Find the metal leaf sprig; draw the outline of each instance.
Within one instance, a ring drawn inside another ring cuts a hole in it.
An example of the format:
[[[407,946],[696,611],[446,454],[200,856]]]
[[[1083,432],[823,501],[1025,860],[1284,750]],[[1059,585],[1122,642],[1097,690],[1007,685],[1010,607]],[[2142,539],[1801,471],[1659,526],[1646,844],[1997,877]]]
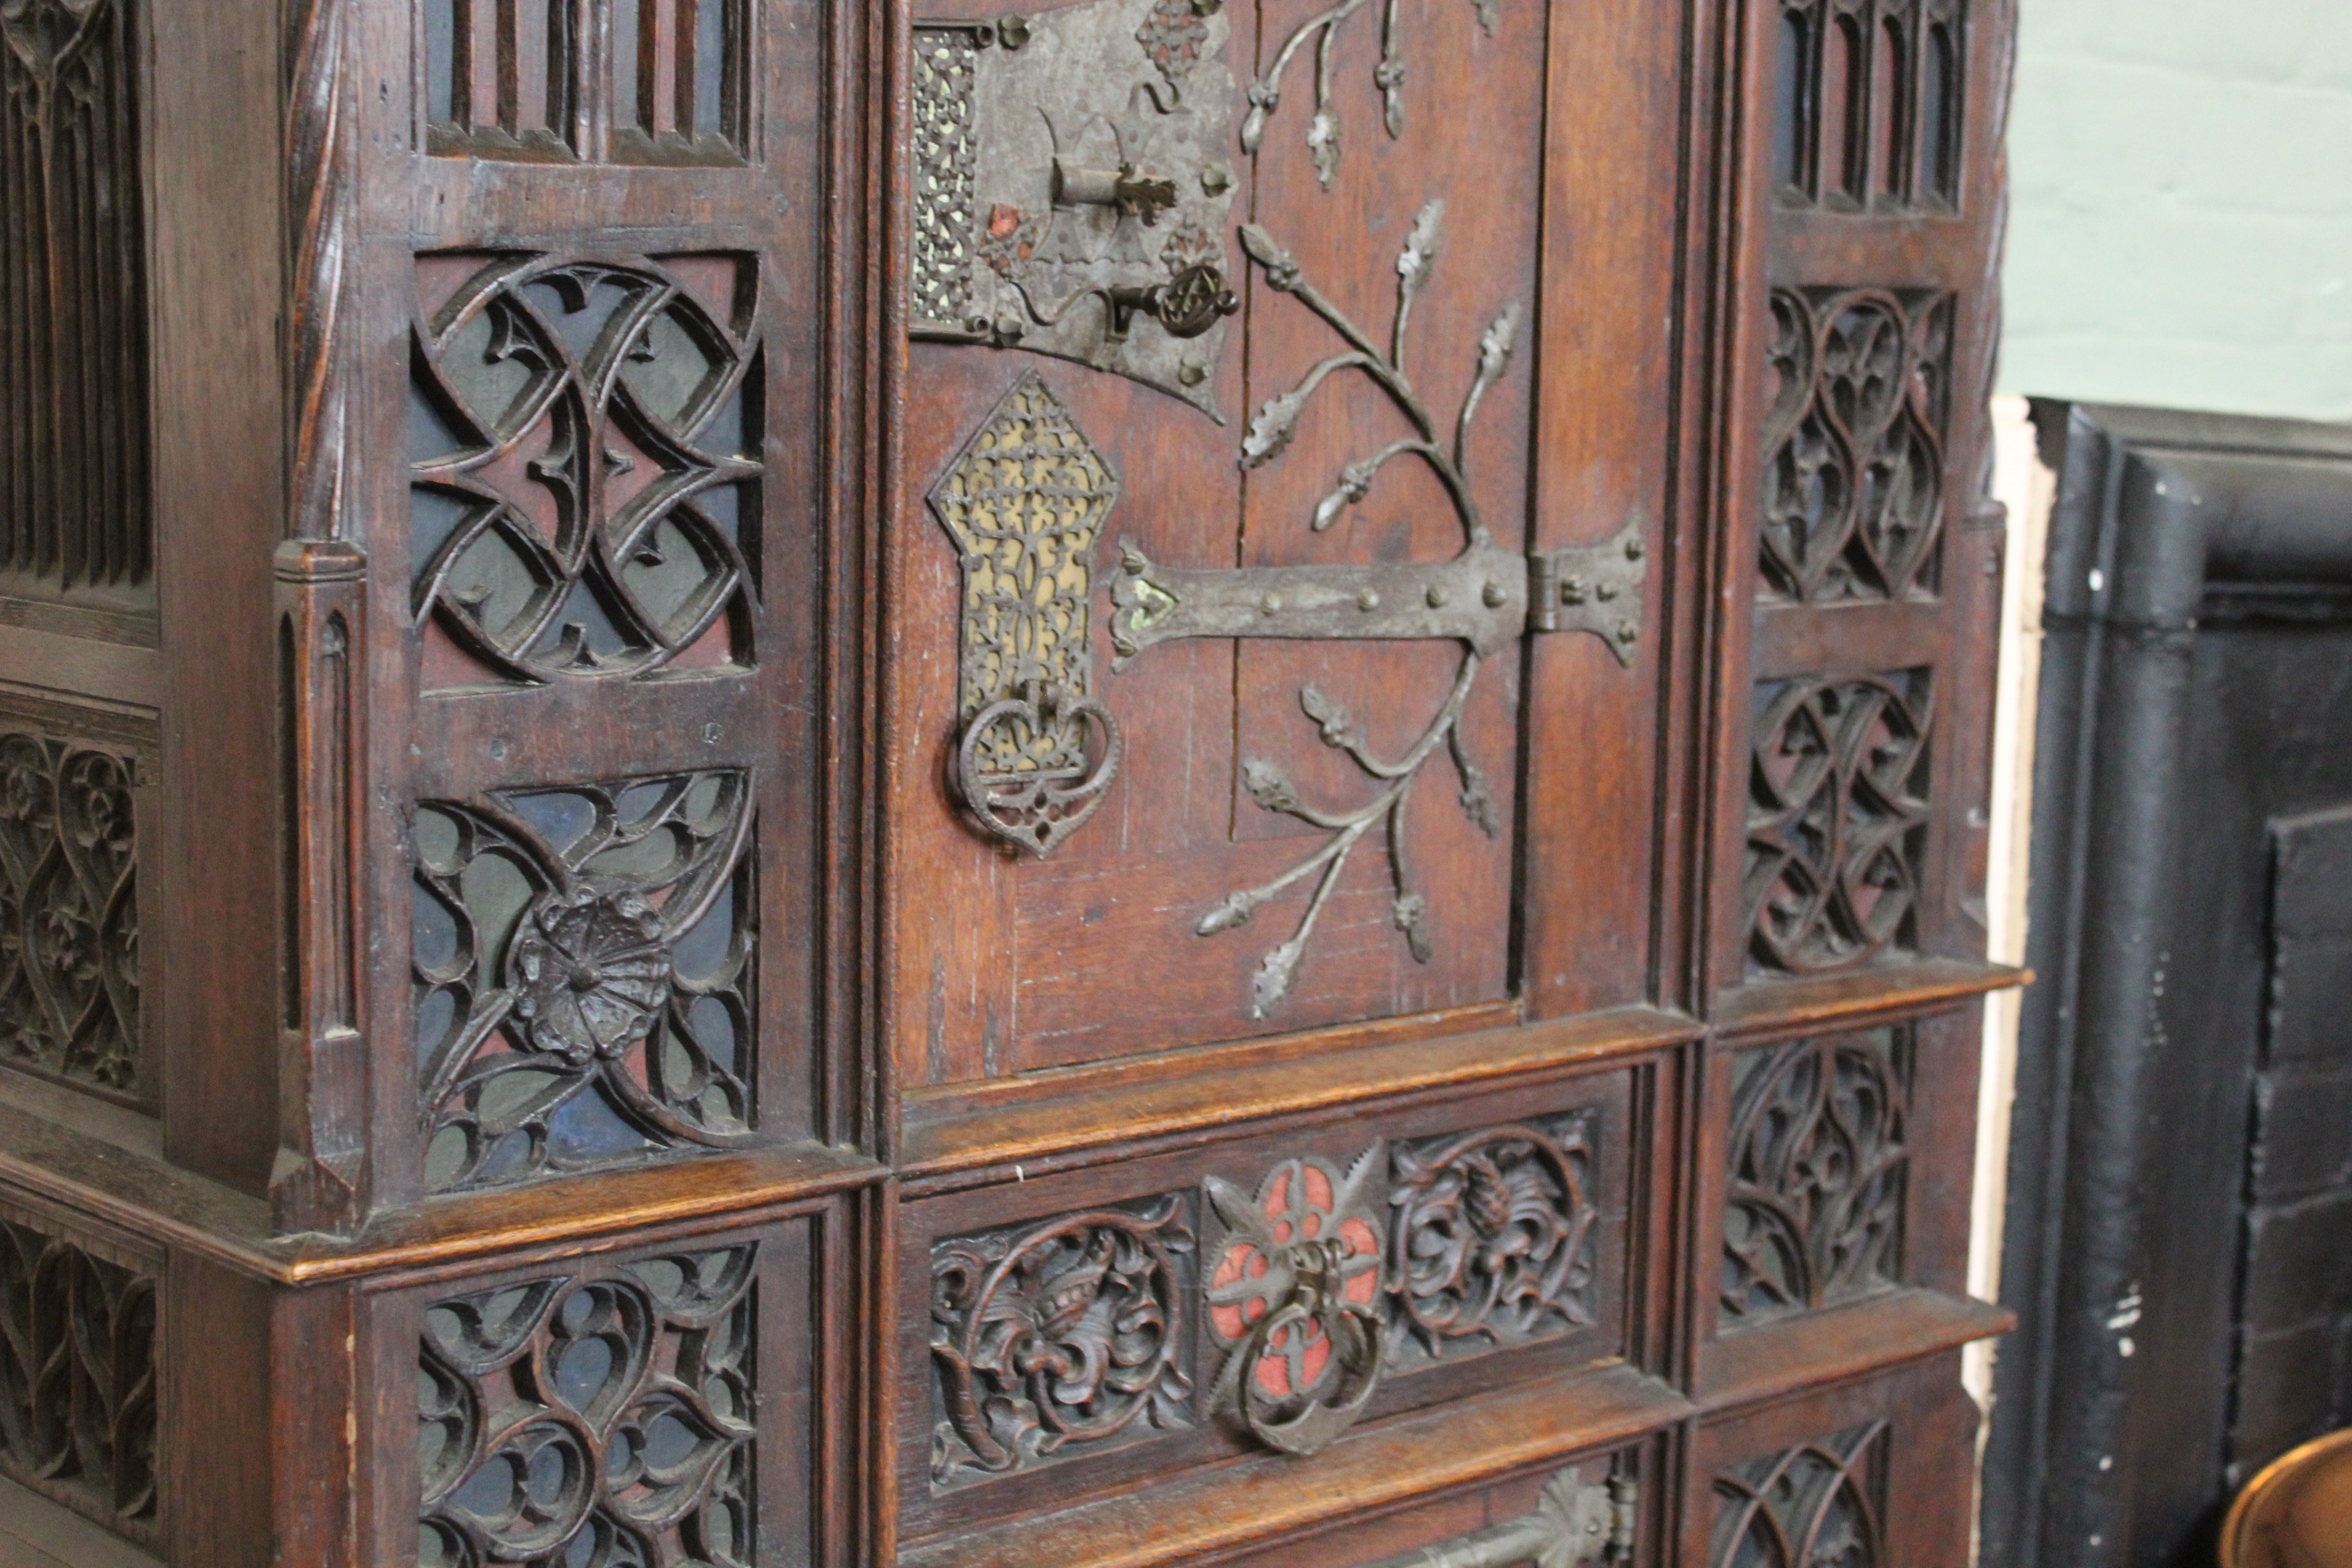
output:
[[[1497,812],[1485,775],[1468,757],[1458,724],[1483,664],[1475,649],[1468,649],[1444,705],[1410,748],[1394,761],[1377,756],[1353,714],[1312,684],[1300,690],[1300,705],[1328,746],[1342,752],[1381,787],[1370,801],[1351,809],[1328,810],[1306,802],[1280,766],[1265,760],[1244,760],[1243,784],[1259,806],[1305,822],[1330,835],[1319,848],[1267,883],[1232,893],[1198,922],[1198,934],[1209,936],[1242,926],[1266,902],[1310,875],[1321,876],[1293,936],[1265,953],[1254,984],[1254,1016],[1264,1019],[1287,998],[1309,939],[1355,847],[1376,827],[1385,827],[1393,892],[1391,917],[1418,963],[1432,959],[1428,901],[1412,885],[1405,851],[1406,808],[1423,769],[1444,746],[1456,765],[1464,810],[1489,837],[1498,832]],[[1242,244],[1276,290],[1294,295],[1337,332],[1351,350],[1317,364],[1293,390],[1270,398],[1255,417],[1243,444],[1240,464],[1246,470],[1270,462],[1289,446],[1309,397],[1335,374],[1359,371],[1385,391],[1415,432],[1343,468],[1338,488],[1318,506],[1313,527],[1326,529],[1348,505],[1363,500],[1380,469],[1397,457],[1413,456],[1436,476],[1451,498],[1465,532],[1464,555],[1496,548],[1471,494],[1465,465],[1468,436],[1478,405],[1508,366],[1521,314],[1516,302],[1500,312],[1482,337],[1476,373],[1447,441],[1406,373],[1405,353],[1413,304],[1428,282],[1441,247],[1444,203],[1433,200],[1421,209],[1397,264],[1400,290],[1387,353],[1304,278],[1296,258],[1259,225],[1243,226]]]
[[[1342,127],[1333,103],[1333,53],[1341,26],[1367,5],[1368,0],[1341,0],[1297,27],[1285,40],[1268,70],[1249,89],[1250,110],[1240,134],[1244,153],[1256,153],[1270,119],[1280,104],[1283,76],[1311,40],[1316,49],[1316,110],[1306,138],[1323,187],[1329,189],[1342,155]],[[1385,0],[1382,15],[1382,52],[1374,78],[1383,95],[1385,128],[1391,140],[1402,136],[1405,125],[1402,89],[1406,68],[1400,37],[1398,0]],[[1490,36],[1495,32],[1497,0],[1473,0],[1480,26]]]

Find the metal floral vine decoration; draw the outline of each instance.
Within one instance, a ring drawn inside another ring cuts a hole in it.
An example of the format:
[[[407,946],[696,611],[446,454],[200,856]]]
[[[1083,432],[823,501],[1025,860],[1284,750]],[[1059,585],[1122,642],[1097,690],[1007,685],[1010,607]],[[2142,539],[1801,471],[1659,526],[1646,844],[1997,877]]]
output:
[[[1295,817],[1328,834],[1321,847],[1267,883],[1233,892],[1197,923],[1199,935],[1214,935],[1247,923],[1258,909],[1303,879],[1320,874],[1306,911],[1291,937],[1266,952],[1254,982],[1254,1016],[1265,1018],[1288,998],[1306,945],[1358,844],[1375,829],[1385,829],[1393,888],[1392,920],[1420,963],[1432,959],[1428,900],[1413,887],[1405,853],[1406,808],[1423,769],[1443,747],[1460,776],[1462,807],[1490,838],[1499,831],[1497,809],[1485,775],[1467,754],[1458,724],[1484,661],[1478,648],[1468,647],[1447,700],[1413,744],[1399,758],[1377,756],[1353,714],[1311,684],[1300,690],[1300,704],[1328,746],[1345,752],[1379,788],[1372,799],[1353,808],[1328,808],[1307,802],[1278,764],[1259,758],[1244,762],[1244,784],[1260,807]],[[1349,350],[1318,363],[1293,390],[1272,397],[1257,413],[1242,445],[1241,467],[1251,469],[1273,461],[1288,447],[1308,399],[1333,375],[1354,371],[1371,379],[1404,416],[1413,433],[1344,468],[1311,521],[1316,531],[1328,529],[1348,507],[1364,499],[1381,468],[1400,458],[1418,458],[1444,485],[1465,531],[1461,560],[1498,551],[1471,493],[1466,467],[1468,436],[1481,400],[1507,370],[1522,315],[1517,304],[1506,305],[1482,337],[1475,379],[1453,423],[1450,441],[1410,379],[1404,361],[1413,306],[1430,279],[1441,247],[1444,202],[1433,199],[1420,210],[1398,261],[1398,305],[1385,351],[1303,277],[1296,258],[1264,228],[1252,223],[1240,230],[1244,247],[1275,290],[1294,295],[1347,342]]]
[[[1280,105],[1283,75],[1311,41],[1316,50],[1316,109],[1306,137],[1323,188],[1330,188],[1342,155],[1342,125],[1333,103],[1334,51],[1343,26],[1365,7],[1370,0],[1341,0],[1297,27],[1285,40],[1268,70],[1247,90],[1251,108],[1240,134],[1244,152],[1255,154],[1260,148],[1268,121]],[[1382,0],[1382,52],[1373,78],[1382,93],[1385,128],[1391,140],[1402,137],[1404,127],[1403,81],[1407,71],[1400,36],[1399,0]],[[1491,37],[1495,31],[1499,0],[1473,0],[1481,28]]]

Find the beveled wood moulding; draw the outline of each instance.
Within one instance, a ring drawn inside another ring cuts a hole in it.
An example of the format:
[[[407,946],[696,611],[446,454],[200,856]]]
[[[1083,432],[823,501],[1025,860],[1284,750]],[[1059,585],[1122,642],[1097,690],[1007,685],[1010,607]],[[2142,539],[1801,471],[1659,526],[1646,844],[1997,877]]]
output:
[[[2000,518],[1983,499],[2009,0],[981,0],[940,12],[911,0],[8,0],[0,37],[0,1470],[173,1565],[677,1565],[1706,1564],[1844,1554],[1858,1568],[1950,1562],[1973,1445],[1953,1352],[2006,1321],[1964,1294],[1979,997],[2027,977],[1986,963],[1979,922]]]

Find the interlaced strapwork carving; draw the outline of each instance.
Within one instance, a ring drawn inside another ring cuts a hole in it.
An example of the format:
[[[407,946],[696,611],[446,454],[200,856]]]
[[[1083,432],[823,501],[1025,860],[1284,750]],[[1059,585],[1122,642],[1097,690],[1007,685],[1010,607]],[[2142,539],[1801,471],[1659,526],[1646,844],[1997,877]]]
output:
[[[1787,206],[1814,206],[1832,212],[1951,211],[1958,205],[1962,136],[1967,94],[1964,72],[1965,0],[1780,0],[1776,46],[1773,153],[1779,200]]]
[[[625,266],[507,254],[486,258],[418,331],[412,416],[414,614],[429,618],[483,666],[482,678],[533,680],[639,675],[659,668],[749,664],[760,511],[761,396],[748,264],[722,256]]]
[[[758,1560],[754,1492],[756,1390],[754,1245],[603,1266],[444,1301],[427,1310],[419,1360],[420,1555],[424,1568],[746,1568]]]
[[[0,571],[57,589],[137,587],[149,582],[152,554],[142,188],[134,32],[127,0],[9,0],[0,6],[0,299],[8,301],[0,336]]]
[[[1116,773],[1119,748],[1117,725],[1092,694],[1091,604],[1095,547],[1118,490],[1118,479],[1041,378],[1033,371],[1023,375],[929,494],[929,503],[961,552],[963,582],[959,780],[967,803],[989,829],[1042,855],[1066,837],[1099,805]]]
[[[22,731],[0,733],[0,1061],[128,1098],[145,1095],[141,1068],[133,759]]]
[[[1850,1430],[1730,1470],[1716,1477],[1717,1515],[1710,1568],[1879,1568],[1886,1562],[1882,1530],[1881,1469],[1887,1426],[1882,1422]]]
[[[1584,1112],[1539,1123],[1508,1126],[1396,1147],[1392,1157],[1392,1257],[1390,1286],[1398,1307],[1391,1337],[1400,1353],[1411,1346],[1433,1360],[1483,1345],[1516,1345],[1591,1324],[1597,1320],[1596,1209],[1587,1197],[1592,1114]]]
[[[1721,1314],[1727,1330],[1864,1295],[1895,1283],[1908,1163],[1906,1063],[1894,1031],[1808,1040],[1747,1052],[1737,1061],[1726,1202]]]
[[[1761,567],[1769,593],[1807,603],[1900,598],[1934,590],[1943,515],[1944,447],[1951,365],[1954,302],[1950,294],[1783,289],[1771,295],[1770,368],[1776,383],[1767,437],[1768,466]]]
[[[152,1273],[105,1257],[18,1218],[0,1215],[0,1473],[47,1494],[134,1539],[152,1543],[156,1537],[156,1282]]]
[[[741,1142],[754,1127],[753,899],[747,852],[753,830],[750,777],[742,771],[722,770],[499,795],[477,803],[427,802],[416,813],[413,970],[428,1186],[436,1192],[613,1163],[681,1145],[724,1146]]]
[[[1191,1342],[1187,1312],[1193,1240],[1181,1201],[1171,1196],[1152,1205],[1078,1214],[1031,1228],[943,1242],[933,1249],[932,1347],[942,1415],[934,1435],[931,1470],[934,1486],[950,1486],[1105,1448],[1154,1431],[1189,1426]]]
[[[1753,746],[1745,879],[1749,972],[1796,974],[1837,971],[1917,943],[1916,918],[1927,849],[1931,683],[1927,671],[1908,671],[1877,679],[1769,682],[1759,689]]]
[[[915,225],[910,257],[909,314],[915,320],[961,324],[971,311],[972,250],[967,237],[974,231],[973,195],[977,146],[974,121],[978,48],[969,28],[921,29],[915,34],[912,131]]]

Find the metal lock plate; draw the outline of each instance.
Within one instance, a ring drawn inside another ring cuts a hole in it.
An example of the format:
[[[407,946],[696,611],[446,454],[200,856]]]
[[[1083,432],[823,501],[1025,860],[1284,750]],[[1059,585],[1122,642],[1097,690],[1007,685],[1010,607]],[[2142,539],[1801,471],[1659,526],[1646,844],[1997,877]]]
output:
[[[1225,243],[1236,177],[1231,162],[1237,84],[1223,58],[1231,27],[1221,0],[1093,0],[1060,10],[988,22],[929,21],[915,28],[914,206],[909,331],[920,339],[1022,347],[1131,378],[1177,396],[1223,422],[1215,401],[1215,376],[1231,314],[1238,309]]]

